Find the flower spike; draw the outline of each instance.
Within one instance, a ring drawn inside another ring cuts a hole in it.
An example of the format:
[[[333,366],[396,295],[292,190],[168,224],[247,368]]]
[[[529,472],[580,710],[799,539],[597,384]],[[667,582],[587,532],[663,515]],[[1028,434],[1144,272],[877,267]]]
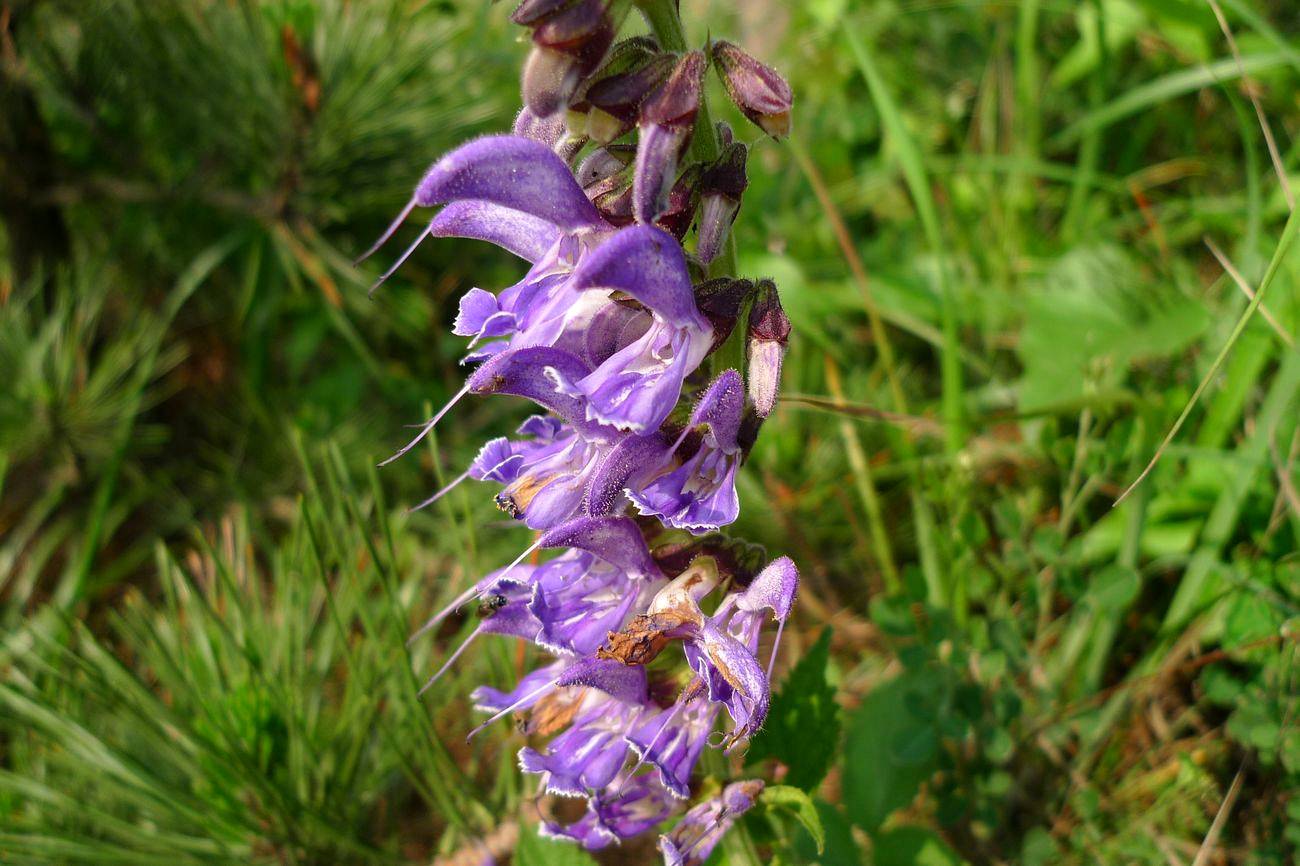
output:
[[[418,628],[411,641],[434,630],[454,612],[476,602],[477,621],[419,690],[426,693],[485,635],[522,639],[550,658],[503,691],[481,684],[470,697],[486,718],[468,737],[513,713],[529,742],[518,754],[521,771],[539,776],[539,792],[586,799],[586,810],[571,824],[543,819],[541,834],[599,850],[653,829],[689,800],[704,748],[738,749],[763,725],[771,703],[771,675],[799,585],[795,563],[720,531],[740,513],[735,479],[777,397],[790,327],[773,284],[718,272],[747,186],[747,147],[721,122],[692,144],[703,103],[703,74],[712,66],[743,113],[774,137],[788,131],[791,95],[781,77],[727,41],[675,54],[681,33],[618,37],[629,0],[520,0],[512,19],[529,30],[531,46],[520,78],[524,104],[510,133],[472,140],[432,163],[403,209],[361,259],[388,243],[416,208],[440,208],[374,284],[390,278],[428,237],[485,240],[527,262],[527,272],[505,288],[469,284],[459,298],[451,333],[465,339],[465,384],[389,462],[416,447],[464,396],[510,395],[540,407],[510,435],[488,440],[465,470],[414,508],[426,508],[469,479],[497,485],[491,494],[502,512],[537,533],[517,558],[476,581]],[[667,866],[700,866],[764,787],[754,780],[725,785],[718,796],[692,807],[659,842]],[[730,370],[713,352],[743,339],[746,363]],[[759,662],[764,631],[775,626],[770,655]],[[557,552],[528,562],[543,547]]]

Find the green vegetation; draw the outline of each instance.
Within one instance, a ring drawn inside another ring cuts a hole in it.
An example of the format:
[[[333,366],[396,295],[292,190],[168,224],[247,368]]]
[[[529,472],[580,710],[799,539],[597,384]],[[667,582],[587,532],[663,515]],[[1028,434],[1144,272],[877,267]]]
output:
[[[1300,25],[1291,0],[1219,0],[1230,43],[1209,0],[684,2],[690,38],[728,34],[789,75],[797,98],[792,140],[756,144],[737,241],[741,274],[774,277],[795,327],[781,404],[742,474],[740,534],[796,559],[805,575],[796,622],[787,631],[769,728],[735,764],[778,779],[724,850],[734,863],[1288,864],[1300,854],[1300,661],[1300,261],[1290,203],[1300,160]],[[522,50],[502,5],[394,0],[12,0],[0,3],[0,829],[0,863],[425,863],[487,843],[523,864],[590,863],[589,856],[537,841],[528,821],[532,792],[509,759],[521,742],[505,723],[465,745],[471,686],[509,683],[525,660],[507,640],[485,641],[421,700],[416,689],[473,624],[455,619],[432,640],[404,645],[423,617],[524,546],[482,491],[463,487],[424,512],[406,512],[525,411],[509,401],[464,401],[429,448],[378,471],[411,423],[458,388],[460,342],[444,334],[456,296],[487,273],[507,285],[517,265],[481,243],[430,242],[370,301],[374,265],[349,265],[404,200],[425,166],[456,141],[510,123]],[[603,862],[652,862],[650,844]],[[754,138],[720,98],[710,108]]]

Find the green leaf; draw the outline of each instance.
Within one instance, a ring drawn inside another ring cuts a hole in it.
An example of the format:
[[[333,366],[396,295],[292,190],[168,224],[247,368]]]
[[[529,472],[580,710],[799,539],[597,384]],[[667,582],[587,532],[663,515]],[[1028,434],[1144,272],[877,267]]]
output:
[[[918,727],[917,718],[907,709],[906,698],[908,692],[932,680],[921,671],[909,671],[874,688],[848,722],[843,765],[843,797],[846,811],[858,825],[869,832],[875,832],[892,812],[912,801],[921,785],[935,771],[937,750],[926,759],[916,763],[902,763],[894,753],[894,743]]]
[[[1103,569],[1094,576],[1089,591],[1089,597],[1100,612],[1117,613],[1124,611],[1137,596],[1141,586],[1141,576],[1131,567],[1116,564]]]
[[[816,807],[809,795],[799,788],[788,785],[770,785],[765,787],[759,799],[767,808],[781,808],[791,812],[812,838],[819,856],[824,851],[826,835]]]
[[[1259,596],[1249,592],[1242,592],[1235,595],[1229,605],[1224,625],[1224,641],[1227,646],[1234,647],[1257,641],[1275,633],[1278,626],[1278,616],[1270,604]]]
[[[903,766],[912,766],[925,765],[932,761],[937,753],[938,742],[936,729],[930,725],[920,724],[897,732],[891,743],[891,755],[896,762]]]
[[[825,776],[833,762],[841,731],[841,723],[834,689],[827,680],[831,629],[825,628],[815,643],[791,671],[773,699],[765,727],[752,741],[746,763],[751,765],[767,758],[776,758],[790,769],[784,781],[806,791],[813,791]]]
[[[800,832],[794,842],[793,852],[796,856],[795,862],[806,864],[815,862],[823,866],[860,866],[864,861],[862,852],[853,835],[852,826],[842,810],[818,798],[814,804],[824,831],[824,846],[808,832]]]
[[[521,827],[513,862],[517,866],[596,866],[593,858],[577,845],[562,841],[544,838],[539,835],[536,826]]]
[[[936,834],[924,828],[904,825],[875,837],[874,852],[874,866],[957,866],[965,862]]]

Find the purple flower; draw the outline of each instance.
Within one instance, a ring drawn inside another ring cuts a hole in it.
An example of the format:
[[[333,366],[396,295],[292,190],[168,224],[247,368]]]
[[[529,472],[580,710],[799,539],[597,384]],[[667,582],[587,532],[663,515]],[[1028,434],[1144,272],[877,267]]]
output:
[[[744,390],[740,375],[734,370],[727,370],[717,377],[701,398],[691,416],[689,426],[679,439],[680,444],[692,430],[701,432],[698,448],[675,468],[662,474],[644,473],[625,493],[642,514],[658,517],[669,526],[688,530],[695,534],[704,534],[734,521],[739,514],[739,503],[735,487],[735,476],[742,457],[738,435],[744,404]]]
[[[799,582],[793,563],[782,557],[755,574],[761,552],[715,532],[738,517],[736,474],[775,402],[789,326],[772,285],[727,276],[692,284],[721,254],[746,185],[746,148],[720,123],[721,154],[711,139],[689,148],[703,100],[702,76],[713,63],[740,110],[774,136],[788,129],[790,91],[777,74],[725,41],[679,54],[661,51],[663,33],[615,41],[630,4],[597,0],[521,0],[512,17],[531,31],[532,49],[521,76],[525,104],[510,134],[477,139],[446,154],[428,169],[399,215],[364,257],[376,252],[417,206],[441,208],[375,285],[382,283],[430,236],[486,240],[529,263],[522,279],[496,292],[473,286],[461,296],[452,330],[468,340],[466,383],[392,459],[412,449],[464,396],[513,395],[541,407],[512,436],[489,439],[462,474],[419,506],[430,505],[466,479],[495,483],[499,507],[541,535],[510,564],[483,577],[427,622],[416,638],[468,603],[475,603],[475,628],[424,687],[429,688],[481,634],[523,638],[555,657],[505,691],[482,685],[471,693],[476,707],[490,715],[469,737],[511,713],[531,743],[518,753],[522,770],[539,775],[544,792],[588,799],[584,816],[567,826],[545,820],[542,832],[597,850],[648,830],[672,814],[675,800],[689,798],[693,773],[706,746],[730,748],[760,728],[769,709],[772,664]],[[693,809],[659,843],[669,866],[699,866],[762,789],[762,782],[741,782]],[[746,335],[747,373],[701,366],[728,338],[756,290]],[[672,702],[663,690],[683,672],[665,673],[652,693],[646,667],[673,641],[681,641],[688,683]],[[773,618],[778,625],[766,671],[757,659],[763,627]],[[694,226],[699,234],[690,264],[681,242]],[[714,728],[725,707],[732,729],[716,742]],[[700,603],[721,586],[726,594],[707,615]],[[525,562],[541,548],[561,550],[553,559]],[[590,136],[599,146],[579,160]]]
[[[577,842],[589,850],[597,850],[638,835],[658,825],[672,813],[672,802],[662,787],[653,776],[642,775],[629,779],[621,777],[613,781],[606,790],[589,799],[586,813],[577,821],[566,826],[550,821],[543,822],[541,830],[543,835]]]
[[[553,652],[592,653],[603,643],[608,632],[621,629],[633,611],[644,605],[655,589],[655,584],[633,581],[621,570],[584,551],[571,551],[533,570],[532,579],[535,590],[528,608],[541,627],[534,637],[538,644]]]
[[[643,668],[623,665],[615,661],[593,657],[557,662],[526,675],[512,692],[505,693],[486,687],[477,688],[471,695],[477,708],[492,712],[492,716],[469,733],[467,740],[509,713],[532,709],[535,714],[546,703],[557,701],[569,709],[587,698],[585,689],[598,691],[619,702],[632,705],[643,705],[648,699],[647,677]],[[570,715],[567,711],[559,714],[565,718]]]
[[[556,376],[557,391],[585,398],[587,419],[640,433],[655,431],[676,405],[685,377],[696,369],[710,348],[713,330],[696,308],[684,254],[673,237],[652,226],[633,226],[620,230],[581,260],[568,282],[573,290],[619,292],[642,305],[651,316],[641,333],[621,346],[581,380]]]
[[[629,747],[624,737],[643,708],[622,702],[591,689],[568,729],[555,738],[541,751],[527,746],[519,752],[519,765],[524,772],[543,774],[543,785],[546,792],[565,796],[586,796],[603,789],[611,783],[625,763]]]
[[[717,717],[718,705],[701,697],[700,688],[688,686],[681,697],[669,708],[656,711],[641,719],[628,735],[627,740],[641,761],[648,763],[657,769],[660,781],[668,792],[676,797],[684,799],[690,796],[690,776],[706,744]]]
[[[434,163],[419,182],[410,201],[361,260],[370,256],[391,237],[414,208],[458,204],[446,218],[441,212],[397,262],[399,266],[426,234],[486,239],[531,259],[552,246],[562,233],[575,234],[597,230],[604,226],[598,214],[576,183],[566,164],[543,142],[519,136],[501,135],[483,137],[453,150]]]
[[[659,844],[666,866],[698,866],[706,861],[718,843],[739,817],[752,808],[764,787],[762,780],[746,780],[730,784],[716,797],[691,808],[672,830],[660,837]]]
[[[723,743],[729,749],[761,728],[770,704],[770,661],[766,672],[755,659],[760,629],[770,609],[782,629],[797,590],[798,574],[789,558],[778,559],[765,568],[744,592],[728,594],[712,617],[703,613],[698,602],[716,587],[720,578],[710,557],[700,557],[693,566],[656,593],[644,614],[633,619],[623,631],[612,634],[596,656],[632,665],[647,665],[671,640],[682,640],[687,662],[703,684],[709,701],[725,706],[734,724]]]
[[[623,627],[633,610],[644,608],[665,582],[633,520],[609,515],[605,517],[581,517],[548,531],[511,565],[490,573],[431,619],[416,635],[422,634],[470,599],[479,598],[480,624],[423,687],[431,687],[480,634],[496,634],[524,638],[555,654],[587,656],[596,651],[609,633]],[[538,547],[570,547],[558,558],[538,565],[520,565],[521,560]]]
[[[770,676],[785,622],[789,615],[798,589],[799,576],[797,568],[789,557],[780,557],[767,565],[742,593],[731,595],[715,613],[715,619],[721,620],[728,610],[728,601],[735,605],[726,630],[752,651],[757,651],[759,632],[766,619],[765,612],[770,610],[778,624],[778,628],[767,669]]]

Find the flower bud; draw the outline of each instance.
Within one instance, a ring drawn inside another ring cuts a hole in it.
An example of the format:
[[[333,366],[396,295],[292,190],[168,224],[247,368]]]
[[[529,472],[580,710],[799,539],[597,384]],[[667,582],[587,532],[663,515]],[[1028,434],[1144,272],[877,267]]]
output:
[[[665,205],[655,221],[658,226],[671,234],[680,242],[685,235],[693,220],[700,201],[700,180],[702,169],[698,163],[687,168],[679,177],[668,194]]]
[[[651,223],[664,208],[669,190],[675,177],[678,159],[689,140],[700,102],[705,59],[701,51],[692,51],[682,57],[664,83],[641,104],[637,164],[634,175],[634,214],[638,222]]]
[[[713,329],[714,339],[710,352],[714,351],[724,343],[734,330],[740,311],[755,289],[754,284],[749,280],[730,277],[721,277],[706,281],[696,286],[694,290],[696,304],[701,313],[708,319]]]
[[[735,586],[747,586],[761,570],[767,559],[767,553],[762,546],[717,532],[701,536],[694,536],[678,531],[671,531],[664,534],[662,540],[656,539],[651,548],[651,556],[667,576],[676,577],[685,571],[697,556],[711,556],[716,561],[719,574],[732,579]]]
[[[700,183],[701,209],[698,241],[695,254],[706,267],[720,252],[738,212],[742,195],[747,185],[746,165],[747,149],[743,143],[732,143],[718,159],[703,172]]]
[[[757,60],[732,43],[725,41],[718,41],[711,44],[711,53],[729,97],[745,116],[772,137],[779,138],[788,134],[790,129],[790,114],[793,98],[790,86],[775,70]]]
[[[538,25],[545,19],[554,15],[575,4],[578,0],[523,0],[510,17],[517,24],[530,27]]]
[[[538,3],[525,5],[531,7],[525,20],[534,21],[533,48],[525,64],[521,81],[524,103],[539,117],[546,118],[567,107],[584,77],[596,68],[608,50],[615,34],[615,28],[602,0],[579,0],[569,4]]]
[[[604,220],[614,226],[624,226],[633,223],[632,210],[633,189],[625,173],[621,172],[593,184],[584,191]]]
[[[757,293],[748,319],[747,352],[747,391],[759,418],[766,418],[774,408],[779,390],[782,365],[792,325],[781,306],[775,283],[770,280],[761,280],[757,286]]]
[[[598,78],[586,89],[586,99],[590,106],[588,129],[594,139],[605,142],[611,141],[629,131],[636,121],[639,108],[648,95],[664,81],[676,63],[672,54],[653,54],[643,59],[641,63],[626,70]]]

